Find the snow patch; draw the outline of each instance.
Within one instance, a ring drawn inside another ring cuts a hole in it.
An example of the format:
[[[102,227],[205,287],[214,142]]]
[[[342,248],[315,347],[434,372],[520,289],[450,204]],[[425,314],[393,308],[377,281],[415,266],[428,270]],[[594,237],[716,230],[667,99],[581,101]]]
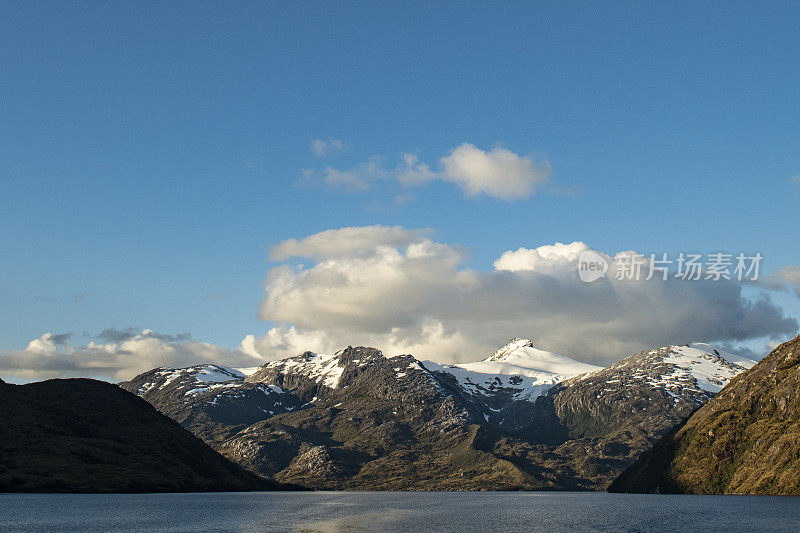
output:
[[[194,376],[196,380],[203,382],[221,382],[235,380],[242,380],[245,376],[243,373],[235,369],[218,365],[205,365],[201,367],[192,367],[195,368]]]
[[[344,372],[345,367],[341,365],[339,354],[327,355],[309,353],[301,356],[268,363],[269,367],[277,369],[284,373],[289,373],[298,374],[322,384],[327,387],[333,389],[337,389],[342,376]]]
[[[670,374],[664,375],[658,380],[654,381],[654,384],[667,386],[680,383],[690,376],[696,381],[698,387],[706,392],[718,393],[733,377],[755,365],[755,361],[719,350],[705,343],[693,343],[688,346],[669,346],[669,355],[663,358],[663,362],[675,366],[675,371]]]

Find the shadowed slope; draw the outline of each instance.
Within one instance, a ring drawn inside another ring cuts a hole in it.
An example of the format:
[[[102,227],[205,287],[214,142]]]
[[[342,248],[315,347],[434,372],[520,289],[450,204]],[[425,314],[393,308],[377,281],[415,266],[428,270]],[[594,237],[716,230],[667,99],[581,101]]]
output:
[[[260,478],[230,462],[140,398],[112,384],[88,379],[65,379],[18,385],[0,383],[0,491],[13,492],[164,492],[268,490],[282,488],[280,484]]]

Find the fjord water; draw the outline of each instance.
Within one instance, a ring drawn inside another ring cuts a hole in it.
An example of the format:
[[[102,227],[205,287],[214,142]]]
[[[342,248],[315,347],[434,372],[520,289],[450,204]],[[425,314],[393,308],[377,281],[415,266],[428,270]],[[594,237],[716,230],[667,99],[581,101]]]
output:
[[[202,532],[209,531],[459,531],[660,531],[798,531],[800,527],[800,497],[634,495],[597,493],[533,492],[466,493],[378,492],[262,492],[258,493],[220,493],[113,495],[0,494],[0,531],[51,532],[55,531],[96,532],[125,531]]]

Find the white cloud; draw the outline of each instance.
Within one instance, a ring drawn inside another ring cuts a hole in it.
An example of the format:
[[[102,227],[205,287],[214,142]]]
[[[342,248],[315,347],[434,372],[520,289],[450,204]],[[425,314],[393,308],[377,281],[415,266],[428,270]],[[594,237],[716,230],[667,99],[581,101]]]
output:
[[[576,262],[583,251],[590,250],[589,246],[582,242],[577,241],[570,244],[556,243],[552,245],[544,245],[534,249],[529,249],[522,247],[515,251],[505,251],[494,263],[495,270],[521,271],[530,270],[549,274],[555,270],[563,269]]]
[[[323,140],[321,139],[312,139],[310,147],[311,151],[315,158],[320,158],[330,156],[341,152],[346,149],[346,145],[342,140],[336,139]]]
[[[268,272],[265,297],[260,306],[260,317],[276,324],[265,337],[253,338],[252,347],[264,358],[283,357],[309,349],[334,350],[349,345],[373,345],[390,353],[409,352],[420,357],[448,361],[471,361],[489,353],[499,344],[514,336],[530,336],[543,348],[572,355],[589,362],[607,363],[622,355],[647,347],[699,340],[714,342],[737,342],[756,338],[789,336],[799,325],[766,298],[743,297],[741,285],[731,281],[686,282],[681,280],[629,282],[606,279],[589,284],[578,281],[576,257],[590,246],[580,242],[504,252],[497,260],[493,271],[481,272],[464,267],[464,256],[460,248],[432,241],[427,235],[400,228],[365,227],[357,245],[347,246],[348,235],[359,235],[359,227],[328,231],[276,246],[275,258],[301,255],[315,259],[309,266],[280,265]],[[625,254],[607,256],[611,262]]]
[[[364,190],[370,187],[371,182],[378,179],[384,179],[389,175],[386,171],[382,169],[380,158],[374,156],[370,161],[361,164],[349,170],[342,171],[329,167],[325,168],[325,175],[324,180],[328,185],[336,187],[341,187],[349,191],[355,191]]]
[[[437,180],[457,184],[467,196],[485,195],[505,200],[525,199],[534,194],[539,186],[548,182],[551,171],[548,161],[537,162],[532,156],[521,156],[499,146],[487,151],[468,143],[463,143],[450,151],[440,159],[438,170],[432,170],[428,164],[420,161],[415,154],[404,153],[400,164],[394,170],[384,170],[378,157],[351,169],[342,171],[329,167],[325,169],[325,182],[332,186],[339,186],[352,191],[365,190],[376,180],[393,179],[405,187],[419,186]]]
[[[26,351],[33,353],[37,353],[45,355],[51,355],[57,352],[57,345],[52,341],[53,333],[47,332],[38,338],[30,341],[27,346]]]
[[[412,186],[421,185],[433,180],[440,178],[440,174],[433,172],[427,164],[419,161],[418,157],[414,154],[408,153],[402,154],[402,162],[397,168],[395,172],[396,179],[404,186]]]
[[[487,152],[465,142],[440,160],[443,167],[442,179],[456,183],[470,196],[483,194],[507,200],[527,198],[534,193],[537,186],[548,181],[551,170],[549,163],[537,163],[531,156],[519,156],[508,150],[501,148],[494,148]]]
[[[336,344],[335,340],[324,333],[315,331],[302,333],[292,326],[273,327],[263,336],[257,338],[253,335],[248,335],[243,342],[242,347],[255,356],[270,359],[277,359],[289,356],[297,355],[306,351],[311,351],[317,353],[332,353],[345,346],[340,343]]]
[[[122,380],[159,366],[182,367],[211,362],[232,366],[257,366],[265,361],[254,351],[230,350],[211,344],[190,339],[186,340],[181,336],[162,335],[146,329],[134,334],[128,331],[107,330],[97,339],[115,336],[121,341],[107,343],[91,341],[85,345],[77,346],[56,342],[59,336],[46,333],[30,342],[25,350],[13,350],[0,353],[0,374],[5,378],[39,379],[59,377],[91,377]]]

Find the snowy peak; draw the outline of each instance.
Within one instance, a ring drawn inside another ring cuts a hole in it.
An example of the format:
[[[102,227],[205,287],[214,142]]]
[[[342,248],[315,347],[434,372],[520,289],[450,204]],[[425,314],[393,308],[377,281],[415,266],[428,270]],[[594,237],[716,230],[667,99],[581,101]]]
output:
[[[502,361],[509,355],[521,348],[527,347],[532,348],[534,347],[533,341],[529,339],[517,338],[512,339],[505,345],[499,349],[492,355],[483,361]]]
[[[707,343],[696,342],[683,345],[673,345],[641,352],[614,363],[601,372],[583,378],[584,381],[607,379],[606,383],[618,387],[640,383],[653,388],[664,390],[676,399],[683,397],[708,397],[720,391],[733,377],[755,365],[756,361],[718,349]]]
[[[534,348],[531,339],[513,339],[491,356],[479,362],[451,365],[445,365],[425,361],[426,368],[452,374],[469,394],[493,397],[507,397],[514,400],[533,400],[537,397],[546,394],[548,390],[558,383],[579,375],[600,370],[601,367],[580,362],[562,355]]]
[[[535,348],[532,341],[525,339],[514,339],[490,357],[478,362],[458,365],[464,367],[471,367],[475,369],[491,370],[499,374],[513,374],[520,369],[524,369],[570,377],[601,369],[601,367],[577,361],[566,356]]]

